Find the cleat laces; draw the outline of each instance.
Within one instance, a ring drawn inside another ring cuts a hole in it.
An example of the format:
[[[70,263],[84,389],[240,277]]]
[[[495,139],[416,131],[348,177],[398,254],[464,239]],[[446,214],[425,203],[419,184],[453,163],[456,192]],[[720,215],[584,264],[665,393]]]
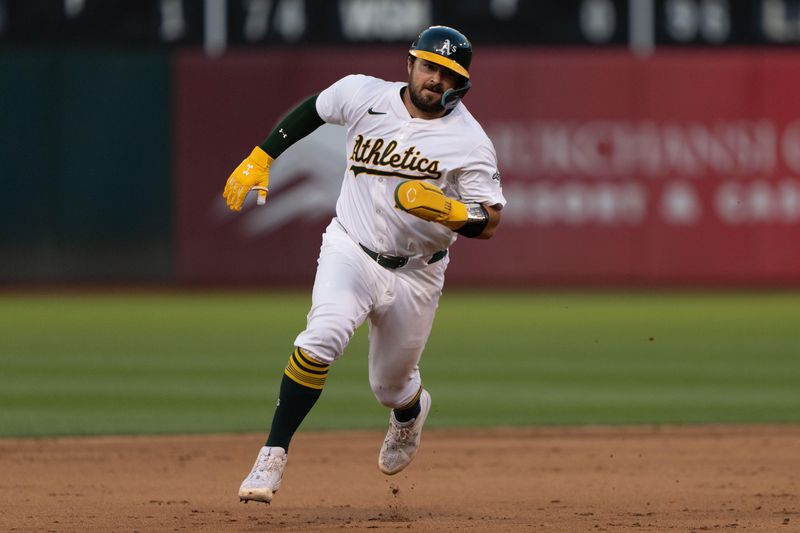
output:
[[[268,478],[270,474],[279,474],[283,461],[278,457],[271,455],[263,455],[258,458],[256,466],[250,474],[247,481],[264,481]]]
[[[408,426],[399,426],[392,423],[392,431],[390,436],[388,436],[385,442],[391,449],[396,449],[401,448],[413,443],[416,437],[416,432],[414,429],[414,424],[415,420],[412,420]]]

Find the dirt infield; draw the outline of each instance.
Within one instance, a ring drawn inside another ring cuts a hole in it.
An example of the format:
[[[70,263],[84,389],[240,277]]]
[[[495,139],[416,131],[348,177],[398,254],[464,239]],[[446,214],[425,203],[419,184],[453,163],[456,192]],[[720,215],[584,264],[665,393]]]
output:
[[[800,531],[800,426],[704,427],[573,428],[456,431],[428,430],[416,461],[405,472],[389,478],[379,473],[375,465],[382,432],[301,432],[294,441],[283,486],[271,506],[240,503],[236,495],[238,485],[251,466],[263,436],[247,435],[25,439],[0,439],[0,531],[246,531],[411,530],[422,531],[703,531],[727,529],[777,532]]]

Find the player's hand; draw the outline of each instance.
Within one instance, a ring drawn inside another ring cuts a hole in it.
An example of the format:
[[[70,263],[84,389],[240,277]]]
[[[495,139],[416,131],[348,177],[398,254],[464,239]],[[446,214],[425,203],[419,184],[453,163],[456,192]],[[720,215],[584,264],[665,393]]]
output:
[[[264,205],[268,191],[269,167],[274,159],[256,145],[248,157],[242,161],[229,177],[224,189],[223,196],[226,200],[227,205],[231,210],[240,211],[248,192],[254,189],[258,191],[258,205]]]
[[[395,203],[397,208],[425,220],[440,223],[454,230],[464,225],[468,218],[468,210],[466,204],[446,196],[439,187],[423,181],[408,180],[399,184],[395,191]]]

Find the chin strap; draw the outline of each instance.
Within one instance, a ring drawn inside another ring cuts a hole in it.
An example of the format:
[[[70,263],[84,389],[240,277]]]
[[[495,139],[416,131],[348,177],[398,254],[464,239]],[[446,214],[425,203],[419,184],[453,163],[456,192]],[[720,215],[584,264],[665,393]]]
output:
[[[441,100],[442,107],[446,110],[452,110],[466,94],[471,87],[471,83],[469,79],[467,79],[462,87],[455,89],[449,89],[443,93]]]

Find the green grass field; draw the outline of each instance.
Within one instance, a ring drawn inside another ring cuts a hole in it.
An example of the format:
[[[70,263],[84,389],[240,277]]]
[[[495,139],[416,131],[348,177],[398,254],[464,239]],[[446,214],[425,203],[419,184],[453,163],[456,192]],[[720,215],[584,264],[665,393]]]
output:
[[[573,424],[800,422],[800,293],[547,293],[487,294],[447,291],[444,296],[422,364],[423,378],[435,401],[430,427]],[[304,327],[310,294],[306,293],[184,293],[103,295],[0,295],[0,436],[131,433],[267,431],[280,378],[295,336]],[[342,359],[334,365],[322,398],[303,425],[305,429],[384,428],[387,414],[373,399],[367,380],[365,327],[361,328]]]

